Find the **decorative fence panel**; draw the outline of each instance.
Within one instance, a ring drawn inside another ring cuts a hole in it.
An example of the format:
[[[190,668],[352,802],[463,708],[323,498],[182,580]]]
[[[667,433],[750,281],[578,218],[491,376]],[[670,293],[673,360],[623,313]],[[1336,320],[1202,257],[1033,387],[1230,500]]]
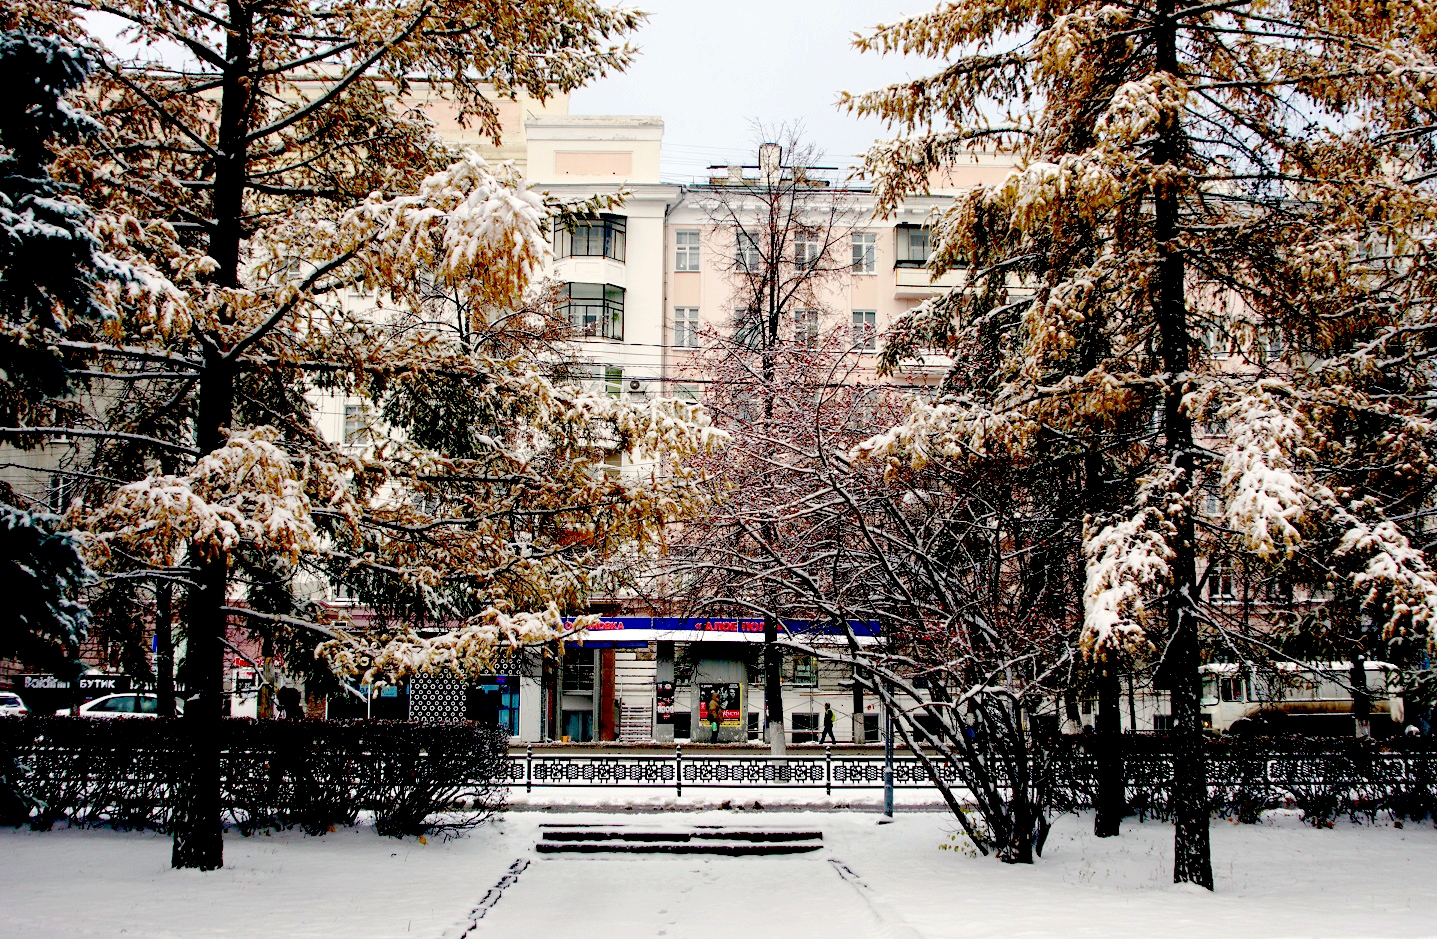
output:
[[[1429,740],[1386,742],[1340,739],[1263,739],[1242,741],[1219,740],[1209,743],[1208,785],[1215,814],[1250,819],[1264,809],[1282,806],[1299,807],[1306,816],[1330,818],[1338,814],[1373,815],[1380,810],[1414,818],[1437,813],[1437,751]],[[824,753],[783,756],[689,755],[679,746],[670,754],[639,753],[602,755],[527,753],[510,757],[509,782],[526,790],[564,787],[665,788],[681,796],[686,788],[822,789],[826,792],[884,788],[885,759],[881,756]],[[1171,757],[1162,738],[1125,738],[1125,774],[1129,808],[1143,816],[1166,817],[1172,769]],[[1045,754],[1048,786],[1055,808],[1070,809],[1092,806],[1097,764],[1085,741],[1061,742]],[[934,787],[922,762],[910,756],[895,756],[892,762],[894,788],[912,790]],[[961,797],[965,785],[957,766],[937,761],[936,772]]]
[[[880,754],[809,750],[782,757],[701,751],[643,752],[616,754],[506,753],[502,731],[474,725],[247,721],[235,719],[222,724],[224,802],[241,828],[298,825],[312,831],[350,822],[360,808],[369,809],[388,830],[418,830],[427,814],[458,806],[498,808],[507,791],[572,787],[669,789],[681,797],[686,789],[743,789],[874,790],[884,786],[885,762]],[[20,817],[41,828],[54,822],[164,828],[190,734],[184,721],[93,721],[71,718],[0,719],[0,824]],[[1208,743],[1208,786],[1214,813],[1249,820],[1265,809],[1291,805],[1318,823],[1341,815],[1373,817],[1380,811],[1411,819],[1437,815],[1437,747],[1429,737],[1386,740],[1273,738],[1221,739]],[[1095,766],[1091,737],[1045,741],[1040,758],[1049,808],[1062,811],[1093,805]],[[1128,807],[1142,816],[1167,817],[1171,775],[1171,741],[1158,737],[1123,738]],[[892,766],[894,788],[919,791],[933,786],[923,765],[911,756],[895,756]],[[965,794],[959,766],[939,762],[936,769],[961,799]]]

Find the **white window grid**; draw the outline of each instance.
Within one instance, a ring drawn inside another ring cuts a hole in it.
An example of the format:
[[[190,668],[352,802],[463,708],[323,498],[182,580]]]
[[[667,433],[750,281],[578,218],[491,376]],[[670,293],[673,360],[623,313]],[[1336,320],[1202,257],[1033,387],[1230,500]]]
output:
[[[700,231],[677,231],[675,235],[675,272],[696,272],[700,270],[701,252]]]
[[[812,309],[799,309],[794,311],[794,334],[795,342],[805,345],[812,345],[817,342],[819,335],[819,311]]]
[[[676,307],[674,313],[673,346],[683,348],[699,348],[699,311],[697,307]]]
[[[817,234],[800,232],[795,235],[795,264],[801,268],[812,268],[818,264],[821,253],[821,243]]]
[[[855,348],[862,351],[874,351],[876,347],[876,311],[870,310],[852,310],[852,342]]]
[[[737,234],[737,260],[740,267],[744,270],[751,271],[756,270],[762,265],[762,256],[755,236],[750,232],[739,230]]]
[[[852,274],[874,274],[876,270],[876,234],[872,232],[857,232],[852,235]]]

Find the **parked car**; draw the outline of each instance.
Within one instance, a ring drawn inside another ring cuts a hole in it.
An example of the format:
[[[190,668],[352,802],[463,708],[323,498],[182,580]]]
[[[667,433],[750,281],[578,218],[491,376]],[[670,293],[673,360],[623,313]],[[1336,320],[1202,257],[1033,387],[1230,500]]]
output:
[[[102,696],[80,706],[78,710],[78,716],[103,719],[120,718],[152,718],[158,715],[158,697],[153,694],[129,693],[119,693]],[[75,713],[74,709],[63,709],[55,713],[60,716],[66,716]],[[176,714],[183,714],[184,703],[176,699]]]
[[[7,692],[0,692],[0,717],[7,716],[23,716],[28,713],[28,709],[21,698],[15,694]]]

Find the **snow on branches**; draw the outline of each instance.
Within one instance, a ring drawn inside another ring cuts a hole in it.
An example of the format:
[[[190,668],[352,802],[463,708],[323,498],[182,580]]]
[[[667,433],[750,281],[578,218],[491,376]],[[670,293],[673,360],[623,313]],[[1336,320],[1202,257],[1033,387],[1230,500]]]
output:
[[[424,636],[408,630],[396,634],[378,646],[346,636],[323,643],[316,650],[316,657],[325,660],[337,674],[360,678],[364,682],[400,682],[417,675],[447,674],[461,679],[493,671],[497,662],[510,653],[557,639],[580,637],[584,628],[598,621],[598,616],[579,617],[567,627],[553,603],[536,612],[508,612],[494,605],[464,624],[436,635]]]
[[[1437,573],[1428,566],[1423,552],[1415,548],[1397,526],[1387,520],[1370,524],[1344,512],[1348,528],[1334,554],[1341,565],[1351,568],[1350,582],[1360,597],[1363,609],[1379,624],[1384,640],[1426,639],[1430,651],[1437,651],[1437,586]]]
[[[1019,450],[1023,442],[1037,430],[1037,426],[1015,412],[1001,413],[966,399],[931,403],[914,396],[909,402],[907,418],[901,423],[858,444],[848,455],[855,460],[885,460],[890,475],[907,463],[919,468],[935,459],[944,458],[964,461]]]
[[[1161,122],[1174,118],[1185,105],[1188,93],[1186,84],[1171,74],[1164,72],[1156,72],[1137,80],[1124,83],[1113,96],[1107,108],[1095,124],[1100,145],[1120,150],[1131,146],[1155,131]]]
[[[415,194],[386,199],[376,195],[346,214],[339,225],[342,233],[372,242],[364,261],[379,283],[404,284],[422,272],[453,287],[460,288],[488,306],[517,307],[551,255],[546,210],[540,197],[520,184],[508,165],[497,176],[482,157],[470,152],[449,167],[422,180]]]
[[[1230,440],[1222,462],[1221,485],[1228,500],[1224,523],[1242,538],[1247,548],[1265,560],[1291,555],[1303,541],[1299,528],[1311,503],[1294,463],[1294,455],[1312,457],[1312,453],[1303,447],[1304,431],[1296,418],[1283,406],[1293,392],[1286,382],[1268,379],[1258,382],[1256,391],[1242,394],[1218,411],[1228,423]]]
[[[293,561],[316,546],[316,532],[303,479],[289,454],[276,443],[280,435],[271,427],[232,432],[224,446],[200,458],[188,473],[177,475],[155,473],[118,489],[109,503],[85,521],[92,533],[87,543],[103,556],[116,544],[160,564],[174,564],[186,543],[203,556],[219,556],[245,543]]]
[[[1153,506],[1143,506],[1133,517],[1102,524],[1090,518],[1085,526],[1083,551],[1086,561],[1086,585],[1084,593],[1084,620],[1079,642],[1085,657],[1102,660],[1119,653],[1139,653],[1149,648],[1146,626],[1153,611],[1150,605],[1154,593],[1169,583],[1171,576],[1170,561],[1175,555],[1168,542],[1176,530],[1160,510]]]

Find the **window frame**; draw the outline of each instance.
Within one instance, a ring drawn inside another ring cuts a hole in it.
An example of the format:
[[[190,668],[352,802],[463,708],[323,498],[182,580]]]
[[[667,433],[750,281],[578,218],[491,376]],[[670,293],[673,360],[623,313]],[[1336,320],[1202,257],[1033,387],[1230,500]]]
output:
[[[855,309],[851,311],[852,323],[852,329],[851,340],[854,348],[861,352],[874,352],[877,348],[876,310],[863,310]]]
[[[603,393],[608,397],[617,399],[623,397],[624,387],[624,376],[622,367],[607,365],[603,367]]]
[[[1209,602],[1224,604],[1236,603],[1240,598],[1237,572],[1230,563],[1223,558],[1211,560],[1204,575],[1206,582],[1206,595]]]
[[[818,267],[824,252],[823,240],[817,232],[812,233],[800,231],[794,233],[794,261],[795,267],[801,270],[811,270]]]
[[[626,264],[626,217],[604,213],[596,216],[577,216],[566,219],[556,220],[553,229],[553,248],[555,257],[559,259],[571,257],[603,257]]]
[[[626,288],[606,283],[582,282],[566,282],[561,292],[564,299],[559,306],[563,315],[582,338],[597,338],[622,341],[624,337],[624,328]],[[586,288],[576,296],[575,288]]]
[[[876,256],[877,236],[875,232],[852,232],[852,273],[858,275],[869,275],[876,274]]]
[[[792,311],[794,343],[808,347],[814,346],[818,343],[821,332],[820,310],[812,308],[799,308]]]
[[[739,228],[735,234],[735,259],[740,270],[748,272],[755,271],[763,266],[763,256],[756,236],[745,229]]]
[[[699,272],[701,268],[701,232],[697,230],[676,230],[675,235],[675,255],[674,268],[675,272]]]
[[[562,668],[561,693],[572,693],[577,694],[590,693],[595,690],[595,663],[592,649],[581,649],[577,650],[568,650]],[[568,661],[568,654],[579,653],[572,661]],[[575,680],[571,682],[571,674]]]
[[[363,402],[345,402],[343,406],[343,425],[342,434],[344,446],[361,446],[369,440],[371,435],[371,428],[368,411]]]
[[[904,223],[895,226],[895,268],[922,268],[927,266],[933,252],[931,230],[925,226]],[[914,257],[913,242],[915,235],[920,235],[927,252],[920,258]]]
[[[674,307],[672,347],[679,348],[696,349],[700,346],[698,332],[700,323],[698,307]]]

